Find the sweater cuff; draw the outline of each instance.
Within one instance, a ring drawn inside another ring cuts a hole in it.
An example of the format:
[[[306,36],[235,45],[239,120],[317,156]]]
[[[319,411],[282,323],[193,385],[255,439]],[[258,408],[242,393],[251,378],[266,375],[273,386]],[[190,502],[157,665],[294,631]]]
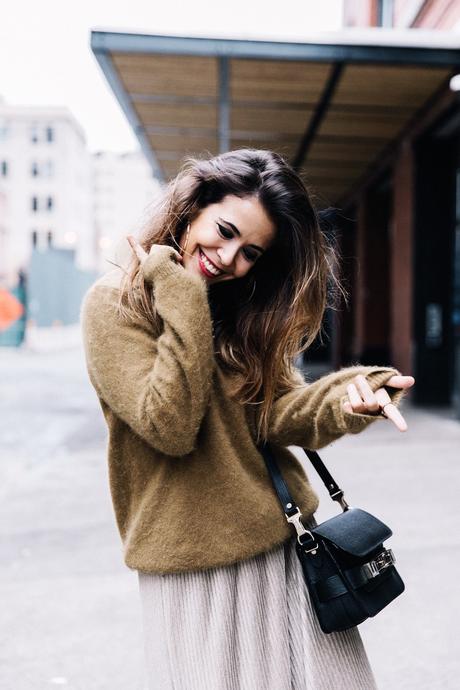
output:
[[[145,281],[149,283],[153,283],[155,279],[173,275],[179,275],[186,270],[176,259],[181,256],[173,247],[166,245],[153,244],[147,258],[142,265],[142,271]]]
[[[347,433],[355,434],[361,432],[370,424],[378,420],[383,420],[387,419],[381,414],[369,414],[354,412],[348,412],[343,408],[343,404],[348,398],[347,394],[340,397],[340,408],[342,413],[344,425]],[[398,370],[390,368],[376,368],[372,371],[367,372],[365,376],[373,392],[380,388],[385,387],[385,384],[393,376],[402,374]],[[392,403],[397,407],[408,390],[405,389],[398,389],[391,387],[386,387]]]

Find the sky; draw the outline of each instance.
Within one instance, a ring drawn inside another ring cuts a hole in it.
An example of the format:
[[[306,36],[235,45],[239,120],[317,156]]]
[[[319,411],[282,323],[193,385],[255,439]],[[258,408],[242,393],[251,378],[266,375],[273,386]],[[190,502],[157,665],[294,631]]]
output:
[[[11,0],[2,7],[0,26],[0,98],[10,105],[59,105],[68,107],[85,130],[89,151],[103,150],[120,152],[138,149],[138,144],[89,47],[90,29],[101,29],[147,33],[283,40],[300,40],[310,32],[335,30],[341,27],[342,0],[232,0],[228,3],[224,0],[167,0],[161,1],[131,0],[117,4],[114,0],[81,0],[77,3],[66,0],[15,0]]]

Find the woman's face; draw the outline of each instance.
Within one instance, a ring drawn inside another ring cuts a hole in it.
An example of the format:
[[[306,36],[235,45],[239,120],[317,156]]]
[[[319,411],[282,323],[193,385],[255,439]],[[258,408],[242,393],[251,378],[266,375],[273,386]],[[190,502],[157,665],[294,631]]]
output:
[[[211,283],[240,278],[247,274],[261,256],[271,245],[275,237],[276,230],[271,220],[256,196],[241,198],[228,194],[221,202],[205,207],[191,223],[185,252],[183,256],[183,264],[185,269],[199,275]],[[180,245],[182,249],[186,241],[186,231],[180,239]]]

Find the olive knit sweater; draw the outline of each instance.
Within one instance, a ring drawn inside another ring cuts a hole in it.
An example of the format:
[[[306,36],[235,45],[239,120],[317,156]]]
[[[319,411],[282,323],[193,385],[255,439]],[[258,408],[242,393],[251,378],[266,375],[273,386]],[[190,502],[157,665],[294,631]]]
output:
[[[252,408],[239,403],[228,394],[229,378],[217,365],[214,356],[212,323],[205,281],[173,261],[174,248],[155,244],[143,267],[144,279],[152,284],[158,320],[155,324],[138,317],[127,323],[116,314],[121,272],[117,269],[97,281],[86,294],[82,308],[82,326],[89,376],[98,396],[109,430],[108,451],[110,489],[127,567],[149,572],[178,572],[227,565],[268,550],[292,536],[292,527],[287,523],[256,443]],[[269,439],[287,483],[305,518],[313,514],[319,503],[297,458],[285,447],[292,444],[318,450],[346,433],[358,433],[380,416],[347,413],[341,408],[347,385],[358,372],[366,376],[373,390],[384,385],[397,370],[387,367],[347,367],[280,396],[272,408]],[[404,393],[396,389],[387,389],[397,404]]]

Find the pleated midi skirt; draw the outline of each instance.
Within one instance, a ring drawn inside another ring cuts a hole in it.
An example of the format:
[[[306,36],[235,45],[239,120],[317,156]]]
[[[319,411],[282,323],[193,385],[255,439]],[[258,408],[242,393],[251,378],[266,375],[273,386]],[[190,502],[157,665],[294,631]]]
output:
[[[357,628],[327,635],[322,632],[313,611],[293,538],[270,551],[229,566],[178,574],[154,574],[138,571],[145,649],[145,690],[376,690],[377,686]]]

